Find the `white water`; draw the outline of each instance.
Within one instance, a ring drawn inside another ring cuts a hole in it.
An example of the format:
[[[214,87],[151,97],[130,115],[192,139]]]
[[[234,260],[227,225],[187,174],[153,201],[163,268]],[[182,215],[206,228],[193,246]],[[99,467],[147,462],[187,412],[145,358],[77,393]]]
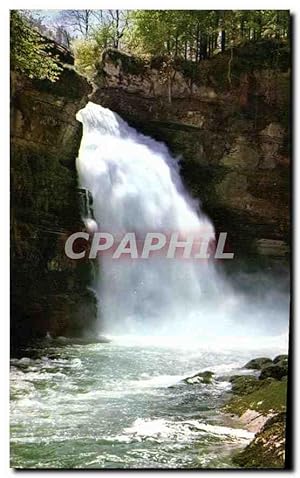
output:
[[[115,259],[107,256],[100,258],[100,273],[94,288],[99,299],[101,331],[115,335],[162,336],[166,335],[199,337],[233,335],[241,336],[248,335],[280,335],[285,343],[288,318],[288,299],[268,291],[267,295],[256,299],[256,303],[233,291],[216,271],[212,262],[151,257],[145,260]],[[83,125],[83,135],[77,163],[80,186],[89,190],[93,197],[93,207],[96,224],[89,219],[86,226],[91,230],[99,229],[122,237],[125,232],[134,232],[142,236],[147,232],[180,232],[183,236],[190,232],[205,231],[214,237],[214,228],[210,221],[202,212],[197,202],[191,199],[183,186],[179,175],[177,162],[170,154],[165,145],[139,133],[112,111],[89,102],[86,107],[77,113],[77,118]]]
[[[11,466],[18,468],[94,468],[98,469],[173,468],[232,468],[231,455],[246,445],[253,438],[253,434],[243,429],[241,423],[226,419],[219,409],[228,397],[227,393],[231,387],[226,377],[249,372],[241,367],[250,359],[260,354],[272,357],[285,351],[276,345],[258,344],[257,349],[250,352],[242,345],[239,350],[220,350],[217,346],[193,347],[188,343],[170,347],[165,344],[130,344],[127,337],[122,344],[115,340],[107,344],[63,345],[57,340],[37,341],[21,352],[25,355],[11,360]],[[181,383],[182,379],[201,371],[210,370],[215,372],[215,380],[210,384],[196,384],[192,386]]]

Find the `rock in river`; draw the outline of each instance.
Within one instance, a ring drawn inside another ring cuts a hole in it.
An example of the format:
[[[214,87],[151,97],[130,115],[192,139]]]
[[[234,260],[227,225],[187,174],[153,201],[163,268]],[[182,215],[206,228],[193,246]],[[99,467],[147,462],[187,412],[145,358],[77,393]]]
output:
[[[205,372],[200,372],[191,377],[188,377],[183,380],[185,383],[192,384],[201,384],[199,383],[205,384],[209,384],[212,382],[214,373],[210,371],[203,371]]]
[[[243,368],[250,369],[260,370],[267,365],[271,365],[272,364],[272,360],[270,358],[262,357],[258,357],[260,358],[253,359],[248,362]]]

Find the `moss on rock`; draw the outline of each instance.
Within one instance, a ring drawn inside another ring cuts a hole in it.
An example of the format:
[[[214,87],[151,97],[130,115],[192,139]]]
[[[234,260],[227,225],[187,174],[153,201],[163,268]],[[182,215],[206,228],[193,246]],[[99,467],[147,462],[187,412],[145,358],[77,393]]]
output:
[[[287,375],[288,371],[288,367],[286,361],[282,361],[275,364],[268,365],[263,368],[259,377],[259,380],[263,380],[269,377],[273,378],[277,380],[281,380],[281,378]]]
[[[269,358],[264,357],[260,357],[251,360],[244,365],[244,368],[249,369],[260,370],[267,365],[272,364],[272,360]]]
[[[246,395],[240,396],[235,396],[225,405],[224,410],[227,412],[240,416],[248,410],[255,410],[265,415],[272,413],[285,411],[286,407],[287,389],[287,382],[272,380],[262,381],[262,386]]]
[[[281,354],[283,355],[279,355],[274,358],[273,361],[274,364],[280,363],[284,363],[288,364],[288,355],[286,354]]]
[[[287,380],[279,380],[268,375],[263,379],[253,376],[235,376],[231,377],[233,398],[223,407],[223,411],[239,416],[242,423],[246,424],[247,428],[252,431],[258,431],[255,437],[247,447],[233,457],[233,463],[242,468],[264,468],[268,469],[283,468],[285,463],[285,420],[287,393]],[[269,364],[269,359],[261,358],[249,362],[250,366],[261,366],[265,363]],[[261,376],[264,371],[274,367],[279,368],[280,361],[276,364],[267,365],[262,368]],[[280,359],[284,363],[284,359]]]
[[[257,433],[254,439],[245,449],[240,452],[233,458],[233,462],[237,465],[244,468],[264,468],[268,469],[277,468],[284,468],[285,460],[285,432],[286,414],[282,412],[270,418],[265,424],[261,431]]]
[[[257,378],[258,377],[243,375],[239,375],[231,377],[230,381],[232,385],[232,393],[239,396],[244,395],[251,393],[259,388],[263,385]]]

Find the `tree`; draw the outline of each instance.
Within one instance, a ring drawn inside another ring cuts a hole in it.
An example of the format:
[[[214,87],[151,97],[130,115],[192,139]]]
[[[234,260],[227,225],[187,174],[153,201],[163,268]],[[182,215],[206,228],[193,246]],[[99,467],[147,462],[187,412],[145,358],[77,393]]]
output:
[[[114,48],[119,48],[120,44],[120,41],[124,35],[125,31],[128,26],[128,15],[126,11],[122,10],[108,10],[108,14],[109,18],[108,21],[108,26],[113,36],[113,44]]]
[[[76,39],[76,40],[72,42],[72,48],[75,58],[75,67],[78,72],[84,75],[90,79],[92,79],[96,73],[96,63],[100,55],[100,51],[99,47],[95,41],[93,40]]]
[[[126,11],[114,10],[108,10],[106,11],[102,11],[101,18],[99,12],[97,17],[99,21],[95,23],[91,33],[91,38],[99,45],[100,49],[109,48],[107,47],[118,48],[125,45],[121,41],[125,34],[126,30],[128,26],[128,15]]]
[[[207,59],[218,51],[223,52],[236,46],[245,41],[252,40],[258,40],[263,37],[287,38],[289,34],[289,13],[286,11],[264,10],[186,10],[182,11],[168,10],[138,10],[131,13],[131,20],[132,24],[128,41],[128,47],[137,53],[141,52],[151,54],[168,55],[174,57],[178,56],[198,62]]]
[[[76,35],[76,33],[83,37],[84,39],[88,39],[92,26],[92,21],[95,14],[95,10],[62,10],[59,17],[60,23],[64,24],[68,28],[72,30]]]
[[[69,49],[71,48],[71,45],[73,38],[70,32],[66,29],[64,25],[59,23],[55,23],[53,26],[53,32],[51,36],[56,42],[64,46]]]
[[[107,48],[111,47],[115,47],[114,29],[113,29],[112,25],[108,24],[103,24],[96,28],[95,28],[92,34],[92,38],[96,43],[98,46],[100,51],[102,51]]]
[[[75,49],[75,58],[79,55],[76,64],[88,71],[92,71],[102,51],[106,48],[118,48],[143,57],[162,56],[164,65],[162,75],[171,86],[173,74],[171,71],[178,58],[192,61],[197,63],[207,59],[220,52],[230,51],[228,66],[228,81],[231,82],[231,71],[235,47],[247,41],[257,41],[263,38],[270,38],[287,39],[289,35],[289,15],[288,11],[262,10],[136,10],[132,11],[118,10],[89,10],[88,25],[84,23],[87,17],[80,15],[81,10],[76,12],[76,23],[80,17],[84,26],[78,27],[80,37],[90,43],[79,43]],[[66,15],[73,16],[72,11],[68,11]]]
[[[62,68],[59,64],[58,57],[50,53],[51,45],[46,39],[42,37],[38,31],[31,27],[25,17],[16,10],[12,10],[10,20],[10,36],[11,68],[24,74],[30,78],[45,79],[55,82],[59,77]]]

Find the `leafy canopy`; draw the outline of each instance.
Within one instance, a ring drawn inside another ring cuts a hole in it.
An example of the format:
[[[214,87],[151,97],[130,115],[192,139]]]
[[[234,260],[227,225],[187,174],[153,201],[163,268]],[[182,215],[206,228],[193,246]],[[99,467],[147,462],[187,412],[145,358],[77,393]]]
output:
[[[26,19],[18,11],[14,10],[11,13],[11,29],[10,33],[11,55],[11,65],[12,69],[20,72],[33,79],[47,79],[54,83],[58,79],[62,68],[59,64],[58,57],[52,54],[50,50],[52,46],[35,29],[31,27]]]

